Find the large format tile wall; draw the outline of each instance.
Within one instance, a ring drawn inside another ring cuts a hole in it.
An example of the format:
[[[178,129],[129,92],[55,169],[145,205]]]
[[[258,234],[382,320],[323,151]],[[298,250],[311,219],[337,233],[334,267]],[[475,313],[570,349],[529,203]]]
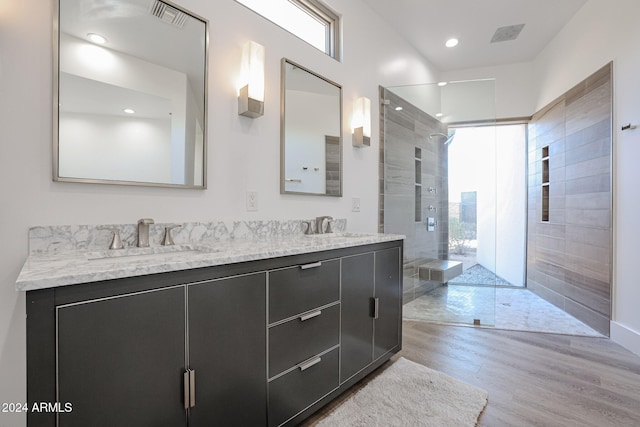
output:
[[[437,132],[446,133],[448,128],[436,119],[422,111],[387,89],[380,88],[380,97],[390,103],[382,109],[380,121],[381,133],[379,184],[379,231],[405,235],[404,252],[404,303],[409,302],[442,284],[421,280],[418,276],[418,266],[429,260],[448,258],[448,182],[447,149],[441,137],[430,139],[429,135]],[[433,232],[427,232],[427,217],[436,217],[437,223]],[[417,147],[419,151],[420,161],[416,161]],[[429,206],[434,207],[430,212]],[[395,109],[402,106],[402,110]]]
[[[612,114],[612,65],[608,64],[535,115],[529,127],[528,233],[527,286],[531,290],[603,334],[608,335],[611,303],[611,209],[612,203],[611,180]],[[548,182],[548,221],[543,221],[543,180]],[[544,178],[544,161],[548,146],[548,179]]]

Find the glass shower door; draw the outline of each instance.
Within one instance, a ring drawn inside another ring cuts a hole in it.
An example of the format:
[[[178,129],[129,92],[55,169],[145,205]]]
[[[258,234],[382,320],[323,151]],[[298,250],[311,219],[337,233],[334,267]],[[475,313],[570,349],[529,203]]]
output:
[[[384,154],[381,158],[380,219],[380,231],[405,235],[404,266],[403,312],[405,318],[443,323],[470,324],[493,326],[495,322],[495,234],[496,202],[486,193],[459,187],[457,176],[461,174],[473,182],[495,183],[489,178],[495,174],[495,157],[489,156],[490,149],[481,160],[476,154],[466,153],[466,162],[482,163],[482,167],[473,169],[456,166],[452,169],[451,158],[459,136],[461,124],[471,121],[493,122],[495,117],[493,80],[451,83],[445,86],[433,84],[383,88],[381,94],[383,109],[381,146]]]

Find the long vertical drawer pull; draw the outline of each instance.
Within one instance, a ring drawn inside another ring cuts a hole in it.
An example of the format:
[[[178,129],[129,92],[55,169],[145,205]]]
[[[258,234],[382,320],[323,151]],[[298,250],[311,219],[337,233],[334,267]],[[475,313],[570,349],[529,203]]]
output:
[[[317,357],[317,358],[311,360],[300,364],[299,363],[298,368],[301,370],[299,371],[304,371],[321,362],[322,361],[321,357]]]
[[[320,267],[322,264],[322,262],[317,262],[313,263],[304,265],[300,265],[300,269],[304,270],[312,268]]]
[[[190,402],[190,407],[195,407],[196,402],[195,397],[195,370],[189,370],[189,384],[190,388],[189,390]]]
[[[303,322],[310,319],[321,315],[322,313],[321,309],[316,311],[311,313],[308,313],[299,317],[299,320]]]
[[[189,384],[189,372],[188,370],[183,373],[183,380],[184,408],[188,409],[190,404],[189,393],[190,389]]]

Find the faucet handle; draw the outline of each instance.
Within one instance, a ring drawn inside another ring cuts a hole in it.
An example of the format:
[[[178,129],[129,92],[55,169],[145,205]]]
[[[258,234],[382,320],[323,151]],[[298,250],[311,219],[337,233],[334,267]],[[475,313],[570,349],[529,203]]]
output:
[[[120,235],[120,231],[118,228],[112,227],[98,227],[98,229],[103,230],[111,231],[113,233],[113,237],[111,243],[109,247],[110,250],[120,249],[124,249],[124,245],[121,239]]]
[[[333,233],[332,225],[334,222],[334,220],[332,219],[328,219],[327,222],[327,226],[325,230],[325,233]]]
[[[175,225],[171,226],[165,227],[165,232],[162,240],[161,243],[162,246],[167,246],[174,245],[174,242],[171,234],[171,230],[177,228],[181,227],[181,225]]]
[[[306,225],[306,230],[305,228],[304,234],[309,235],[314,235],[312,226],[311,221],[301,221],[303,222],[301,223]]]

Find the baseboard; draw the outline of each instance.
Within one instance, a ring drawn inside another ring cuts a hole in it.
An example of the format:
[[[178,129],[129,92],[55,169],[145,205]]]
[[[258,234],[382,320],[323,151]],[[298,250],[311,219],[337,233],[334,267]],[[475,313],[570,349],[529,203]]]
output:
[[[635,331],[625,326],[613,321],[611,321],[610,337],[612,341],[624,347],[635,354],[640,355],[640,332]]]

